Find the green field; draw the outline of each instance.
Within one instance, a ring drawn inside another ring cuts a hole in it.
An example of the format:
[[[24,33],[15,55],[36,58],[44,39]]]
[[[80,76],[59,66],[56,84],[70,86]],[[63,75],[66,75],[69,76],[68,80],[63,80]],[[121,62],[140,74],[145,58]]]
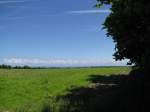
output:
[[[16,108],[23,106],[21,105],[32,104],[37,104],[43,100],[48,97],[52,97],[66,94],[70,88],[74,87],[78,87],[87,86],[91,83],[86,79],[88,79],[90,75],[99,75],[124,74],[128,74],[131,68],[127,67],[107,67],[105,68],[71,68],[51,69],[0,69],[0,112],[3,110],[12,110]]]

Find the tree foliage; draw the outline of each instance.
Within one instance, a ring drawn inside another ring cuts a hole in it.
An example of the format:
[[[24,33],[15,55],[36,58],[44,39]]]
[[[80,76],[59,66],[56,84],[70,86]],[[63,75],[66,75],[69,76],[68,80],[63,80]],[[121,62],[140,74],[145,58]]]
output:
[[[111,4],[111,11],[110,15],[106,18],[104,25],[104,27],[107,31],[107,36],[111,36],[116,44],[115,48],[116,50],[114,54],[114,56],[116,60],[129,59],[129,64],[134,64],[139,67],[143,69],[144,71],[148,71],[150,68],[150,0],[97,0],[97,4],[96,7],[99,7],[104,4]]]

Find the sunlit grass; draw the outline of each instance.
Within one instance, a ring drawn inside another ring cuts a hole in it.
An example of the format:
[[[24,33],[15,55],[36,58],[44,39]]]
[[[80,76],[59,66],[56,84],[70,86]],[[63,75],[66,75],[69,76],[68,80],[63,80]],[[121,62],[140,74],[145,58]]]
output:
[[[81,68],[51,69],[8,69],[10,70],[4,69],[0,69],[0,110],[13,110],[24,105],[29,104],[35,104],[39,105],[42,101],[48,97],[52,97],[66,94],[71,87],[76,87],[87,86],[90,82],[87,80],[89,76],[94,74],[99,75],[123,74],[128,74],[131,68],[127,67],[110,67],[108,68]]]

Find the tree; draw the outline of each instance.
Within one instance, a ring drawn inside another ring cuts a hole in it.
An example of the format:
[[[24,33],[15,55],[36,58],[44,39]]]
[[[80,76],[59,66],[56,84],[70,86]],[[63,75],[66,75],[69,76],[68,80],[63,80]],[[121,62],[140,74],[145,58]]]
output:
[[[139,111],[137,112],[142,112],[149,110],[150,92],[150,41],[150,0],[97,0],[97,3],[96,7],[100,7],[104,4],[111,4],[111,12],[104,22],[104,27],[107,31],[107,36],[112,37],[116,45],[115,46],[115,51],[114,56],[116,60],[130,59],[128,64],[133,64],[139,69],[137,70],[132,70],[131,74],[132,78],[130,81],[131,83],[127,85],[129,85],[131,89],[127,90],[129,91],[133,91],[130,93],[136,93],[133,95],[137,98],[135,103],[133,103],[137,109],[133,109]],[[136,78],[140,73],[140,78],[136,79]],[[145,74],[143,75],[141,77],[141,74]],[[133,105],[131,108],[134,107]]]
[[[141,69],[146,75],[146,76],[150,76],[150,75],[147,74],[150,73],[150,0],[97,0],[97,4],[96,7],[99,7],[104,4],[111,4],[111,12],[104,22],[104,27],[107,31],[107,36],[108,36],[112,37],[115,43],[116,43],[114,56],[116,60],[130,59],[128,60],[130,60],[128,64],[133,64]]]

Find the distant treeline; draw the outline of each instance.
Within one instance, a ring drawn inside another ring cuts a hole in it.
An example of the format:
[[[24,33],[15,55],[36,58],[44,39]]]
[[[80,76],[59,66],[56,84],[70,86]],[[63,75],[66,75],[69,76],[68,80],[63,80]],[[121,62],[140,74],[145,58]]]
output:
[[[35,67],[26,65],[22,66],[14,66],[2,64],[1,66],[0,64],[0,69],[52,69],[65,68],[72,68],[70,67]]]
[[[2,64],[1,66],[0,64],[0,69],[31,69],[32,67],[26,65],[24,66],[14,66]]]
[[[9,65],[6,65],[2,64],[1,66],[0,64],[0,68],[10,69],[13,68]]]
[[[26,65],[22,66],[14,66],[2,64],[1,66],[0,64],[0,69],[64,69],[65,68],[69,69],[76,68],[105,68],[118,67],[130,67],[128,66],[92,66],[78,67],[35,67]]]

